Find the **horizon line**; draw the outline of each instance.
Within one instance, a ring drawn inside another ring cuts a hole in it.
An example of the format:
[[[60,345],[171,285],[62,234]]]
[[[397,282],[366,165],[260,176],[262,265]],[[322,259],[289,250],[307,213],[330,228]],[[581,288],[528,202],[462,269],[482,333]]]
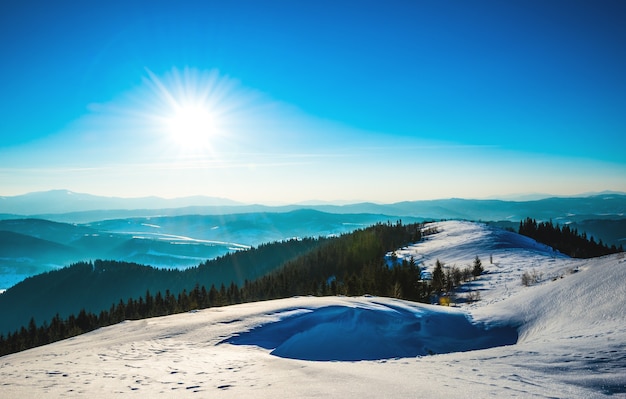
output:
[[[552,198],[582,198],[603,195],[626,195],[626,192],[614,190],[595,191],[572,194],[531,193],[495,194],[482,197],[469,197],[455,196],[434,198],[408,199],[391,202],[386,202],[364,199],[347,200],[343,199],[326,200],[320,199],[307,199],[294,202],[268,201],[258,201],[246,202],[226,197],[201,194],[195,194],[177,197],[165,197],[157,195],[150,195],[131,197],[126,197],[111,195],[102,195],[63,189],[52,189],[48,190],[31,191],[20,194],[8,195],[0,195],[0,199],[5,200],[9,198],[14,198],[38,194],[55,193],[66,193],[70,195],[81,195],[112,200],[150,200],[177,201],[195,199],[201,199],[220,200],[230,202],[232,204],[208,204],[186,205],[178,208],[195,207],[230,206],[234,207],[255,206],[266,206],[270,207],[287,206],[346,206],[363,204],[390,205],[406,202],[417,202],[453,200],[457,199],[462,200],[489,201],[496,200],[508,202],[518,202],[535,201]]]

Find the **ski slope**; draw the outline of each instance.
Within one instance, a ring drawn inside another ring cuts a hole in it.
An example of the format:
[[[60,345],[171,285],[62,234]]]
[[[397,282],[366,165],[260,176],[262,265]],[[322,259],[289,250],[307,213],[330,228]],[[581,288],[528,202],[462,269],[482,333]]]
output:
[[[216,308],[165,317],[125,322],[57,343],[0,358],[0,398],[44,397],[140,397],[371,398],[390,397],[467,398],[501,397],[536,398],[626,398],[626,259],[620,254],[589,260],[572,260],[521,236],[475,223],[450,221],[437,223],[438,232],[422,242],[396,251],[399,256],[413,256],[429,268],[438,259],[448,265],[469,266],[478,254],[487,273],[471,284],[481,293],[481,301],[450,308],[379,297],[301,297]],[[533,270],[543,278],[537,284],[527,287],[521,285],[521,273]]]

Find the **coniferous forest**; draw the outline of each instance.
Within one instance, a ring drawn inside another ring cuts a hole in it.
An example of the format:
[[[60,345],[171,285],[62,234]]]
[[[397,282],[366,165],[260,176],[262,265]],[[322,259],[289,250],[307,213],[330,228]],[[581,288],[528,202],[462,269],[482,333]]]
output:
[[[564,254],[574,258],[589,258],[601,256],[619,252],[623,252],[623,247],[609,246],[602,243],[600,239],[597,243],[593,237],[587,237],[586,233],[579,234],[578,229],[573,229],[566,225],[562,226],[556,225],[551,221],[537,223],[535,219],[527,218],[520,222],[518,232],[537,241],[547,245]]]

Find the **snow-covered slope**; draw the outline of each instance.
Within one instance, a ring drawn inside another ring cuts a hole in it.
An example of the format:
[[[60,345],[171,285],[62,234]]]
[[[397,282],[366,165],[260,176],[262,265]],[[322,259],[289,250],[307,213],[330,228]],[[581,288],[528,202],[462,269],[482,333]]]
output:
[[[463,290],[474,290],[480,292],[481,301],[471,307],[482,306],[506,298],[523,288],[520,283],[522,274],[526,272],[542,275],[542,279],[550,279],[563,274],[569,268],[576,267],[565,261],[569,258],[532,239],[509,231],[490,227],[480,223],[457,221],[447,221],[427,225],[429,229],[436,229],[438,233],[426,236],[422,242],[395,251],[399,260],[413,258],[420,266],[432,272],[437,260],[449,267],[455,266],[461,268],[472,266],[477,255],[481,261],[486,273],[479,280],[465,286]]]
[[[210,309],[166,317],[126,322],[61,342],[0,358],[0,398],[36,397],[220,397],[291,398],[310,397],[374,398],[385,397],[472,398],[495,397],[579,398],[626,397],[626,260],[621,254],[590,260],[574,260],[559,255],[531,240],[474,223],[444,222],[437,225],[440,232],[412,247],[397,250],[398,255],[413,255],[429,267],[438,258],[448,265],[468,266],[478,254],[488,272],[474,283],[483,300],[454,309],[384,298],[304,297]],[[540,283],[529,287],[521,286],[521,273],[533,270],[545,277]]]

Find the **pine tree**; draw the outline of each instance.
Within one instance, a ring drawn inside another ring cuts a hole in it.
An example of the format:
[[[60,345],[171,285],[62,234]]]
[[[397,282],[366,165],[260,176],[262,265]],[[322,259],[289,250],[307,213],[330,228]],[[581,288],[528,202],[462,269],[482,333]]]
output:
[[[479,276],[483,273],[484,269],[482,265],[482,263],[479,257],[477,256],[476,255],[473,265],[472,274],[474,277],[475,278]]]
[[[443,269],[443,264],[437,258],[435,268],[432,275],[432,287],[434,292],[440,292],[444,288],[445,284],[445,275]]]

